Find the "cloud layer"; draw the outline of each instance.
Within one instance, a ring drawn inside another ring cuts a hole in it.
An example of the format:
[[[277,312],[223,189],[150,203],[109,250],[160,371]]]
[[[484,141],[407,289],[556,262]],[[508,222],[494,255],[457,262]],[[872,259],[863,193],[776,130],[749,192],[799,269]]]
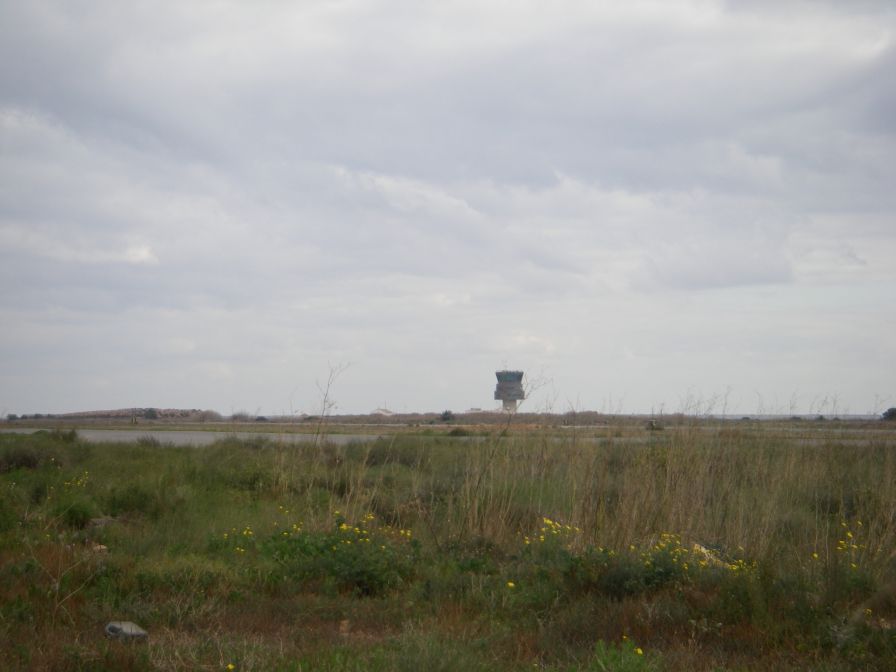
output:
[[[896,313],[887,309],[896,288],[896,85],[896,14],[890,2],[838,3],[572,2],[560,9],[540,3],[271,2],[253,3],[0,3],[0,340],[0,411],[25,412],[145,405],[281,411],[313,410],[330,365],[349,363],[336,391],[341,412],[364,412],[384,404],[402,411],[492,406],[493,370],[507,364],[550,380],[529,403],[531,408],[643,411],[708,406],[724,396],[732,412],[868,412],[896,399],[890,372],[896,369]]]

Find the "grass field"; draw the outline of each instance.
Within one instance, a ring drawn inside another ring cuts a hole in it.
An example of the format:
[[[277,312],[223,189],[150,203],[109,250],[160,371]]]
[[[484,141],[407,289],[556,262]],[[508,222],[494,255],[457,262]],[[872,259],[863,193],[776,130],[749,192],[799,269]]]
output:
[[[50,430],[33,435],[0,434],[0,659],[4,670],[825,670],[893,670],[896,664],[896,430],[865,424],[800,423],[799,430],[753,423],[706,424],[695,421],[652,431],[632,424],[587,432],[512,426],[437,433],[405,432],[364,445],[288,444],[273,436],[241,441],[225,438],[206,448],[183,448],[148,440],[128,445],[85,443],[72,432]],[[131,643],[105,639],[102,627],[110,620],[133,620],[150,632],[148,640]]]

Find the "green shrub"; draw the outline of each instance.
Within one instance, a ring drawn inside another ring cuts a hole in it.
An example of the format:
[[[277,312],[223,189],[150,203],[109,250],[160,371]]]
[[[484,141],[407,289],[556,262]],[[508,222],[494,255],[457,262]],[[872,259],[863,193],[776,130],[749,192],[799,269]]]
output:
[[[390,464],[396,464],[408,467],[414,467],[419,465],[423,458],[418,445],[399,438],[379,439],[372,444],[351,444],[347,447],[346,454],[350,456],[363,456],[366,466],[376,466]]]
[[[85,499],[80,498],[61,502],[54,508],[54,515],[67,527],[80,530],[85,528],[94,516],[95,510],[91,502]]]
[[[642,553],[641,557],[645,568],[644,581],[648,588],[659,588],[669,584],[682,582],[687,579],[690,566],[688,562],[690,553],[682,544],[678,535],[663,533],[658,542],[648,550]]]
[[[757,573],[751,570],[735,570],[720,568],[705,573],[700,584],[706,586],[716,585],[716,596],[710,607],[709,618],[727,625],[746,624],[761,624],[768,620],[768,615],[764,587]]]
[[[156,520],[161,514],[163,507],[162,503],[158,495],[139,484],[129,484],[121,488],[113,487],[106,497],[104,505],[106,513],[113,516],[129,513],[137,513],[145,515]]]
[[[647,590],[647,578],[644,565],[636,558],[626,555],[615,555],[608,562],[602,573],[598,574],[596,585],[599,592],[615,599],[621,599],[625,597],[639,594]]]
[[[261,553],[279,564],[285,577],[300,582],[326,580],[334,582],[338,589],[363,596],[380,595],[402,584],[412,576],[418,555],[418,545],[410,539],[410,531],[388,528],[377,528],[369,518],[356,527],[337,519],[338,524],[335,530],[327,532],[284,531],[261,544]]]
[[[49,433],[53,440],[60,442],[69,444],[78,442],[78,436],[76,430],[72,429],[69,430],[55,429]]]
[[[602,591],[603,578],[614,559],[615,553],[601,547],[587,547],[584,552],[574,557],[567,571],[566,578],[571,592],[578,593],[593,593]]]
[[[38,505],[44,502],[48,496],[49,490],[48,491],[49,486],[45,480],[39,480],[32,483],[29,489],[29,499],[32,504]]]
[[[0,456],[0,473],[5,473],[20,469],[27,469],[32,470],[38,468],[42,461],[37,451],[33,447],[19,446],[5,447]]]

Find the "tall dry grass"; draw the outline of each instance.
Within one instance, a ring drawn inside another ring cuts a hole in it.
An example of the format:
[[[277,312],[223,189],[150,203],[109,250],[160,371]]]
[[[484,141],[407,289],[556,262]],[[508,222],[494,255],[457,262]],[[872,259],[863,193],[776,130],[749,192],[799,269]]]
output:
[[[480,540],[509,547],[541,525],[542,517],[560,520],[582,529],[580,543],[620,549],[647,544],[664,532],[678,533],[687,540],[727,552],[738,551],[760,561],[802,562],[813,553],[832,554],[846,524],[863,541],[857,558],[878,574],[886,569],[896,547],[896,462],[893,444],[873,433],[843,439],[820,430],[807,429],[799,433],[693,423],[654,432],[608,429],[602,436],[570,436],[505,428],[486,438],[459,439],[400,436],[370,444],[351,446],[279,447],[275,479],[290,474],[278,489],[284,495],[302,495],[308,518],[326,526],[330,512],[336,509],[356,518],[371,510],[402,527],[414,527],[437,546]]]

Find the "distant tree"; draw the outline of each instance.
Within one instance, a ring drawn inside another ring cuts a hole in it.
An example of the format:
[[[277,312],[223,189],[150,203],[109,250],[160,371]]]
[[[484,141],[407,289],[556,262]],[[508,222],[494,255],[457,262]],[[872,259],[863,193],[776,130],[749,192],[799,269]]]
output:
[[[896,421],[896,408],[891,407],[885,411],[882,415],[882,419],[886,421]]]
[[[198,412],[198,418],[199,422],[216,422],[222,420],[221,414],[213,410],[204,410]]]
[[[450,422],[454,420],[455,416],[453,412],[449,410],[446,410],[441,413],[440,418],[441,422]]]
[[[16,414],[12,413],[11,413],[7,415],[7,420],[10,421],[14,421],[18,419],[18,417]]]
[[[154,408],[149,408],[144,411],[143,418],[149,420],[155,420],[159,418],[158,411]]]

